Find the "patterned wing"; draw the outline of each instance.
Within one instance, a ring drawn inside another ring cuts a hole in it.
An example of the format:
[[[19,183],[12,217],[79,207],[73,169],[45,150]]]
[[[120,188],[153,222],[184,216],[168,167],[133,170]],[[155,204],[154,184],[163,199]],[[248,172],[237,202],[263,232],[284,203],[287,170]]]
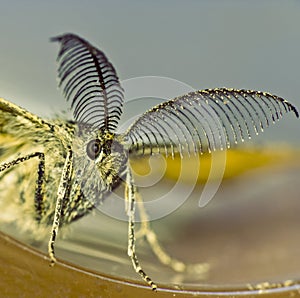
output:
[[[292,112],[298,117],[298,111],[293,105],[282,98],[265,92],[222,88],[218,89],[209,89],[192,92],[161,104],[144,113],[128,130],[126,134],[127,141],[129,142],[129,151],[131,155],[151,155],[157,153],[174,156],[178,152],[181,156],[196,153],[210,152],[216,150],[222,150],[261,132],[272,123],[282,118],[283,114],[288,112]]]
[[[58,71],[59,85],[62,89],[67,101],[71,100],[71,106],[75,120],[83,123],[88,124],[94,128],[110,131],[115,131],[122,113],[123,99],[123,91],[114,67],[108,60],[102,51],[99,50],[83,39],[73,34],[64,34],[64,35],[52,38],[51,41],[57,41],[61,43],[61,47],[58,56]]]

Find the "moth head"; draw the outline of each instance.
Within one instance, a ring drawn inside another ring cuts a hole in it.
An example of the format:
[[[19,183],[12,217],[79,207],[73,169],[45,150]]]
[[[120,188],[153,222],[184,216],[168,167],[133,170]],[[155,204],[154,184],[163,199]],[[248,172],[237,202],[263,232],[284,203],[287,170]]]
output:
[[[125,155],[125,151],[124,147],[115,135],[113,134],[108,133],[104,134],[100,133],[96,138],[93,138],[86,143],[86,153],[89,159],[92,160],[101,162],[102,161],[109,156],[112,157],[116,156]]]

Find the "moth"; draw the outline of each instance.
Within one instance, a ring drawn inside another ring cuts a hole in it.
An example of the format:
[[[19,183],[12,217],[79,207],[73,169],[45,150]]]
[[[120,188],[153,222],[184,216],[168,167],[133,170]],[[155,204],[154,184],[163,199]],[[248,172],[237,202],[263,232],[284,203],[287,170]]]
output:
[[[114,67],[109,61],[104,53],[79,36],[72,34],[65,34],[51,39],[60,45],[57,61],[59,86],[69,104],[75,119],[67,120],[59,117],[52,119],[43,119],[3,99],[0,99],[0,160],[1,222],[15,222],[20,229],[37,239],[49,234],[48,251],[51,262],[55,263],[55,242],[60,228],[66,226],[88,214],[100,204],[109,198],[109,194],[122,184],[125,185],[124,201],[128,222],[128,254],[135,270],[152,289],[156,290],[157,286],[141,267],[135,249],[135,203],[141,200],[129,162],[131,158],[160,154],[173,157],[178,154],[182,157],[228,148],[257,134],[289,112],[299,117],[296,107],[282,98],[265,92],[224,88],[210,89],[191,92],[160,104],[147,111],[141,116],[123,133],[115,133],[123,110],[124,93]],[[155,234],[146,221],[144,225],[145,236],[157,257],[165,264],[179,271],[185,268],[183,263],[169,257],[159,244]],[[147,220],[146,211],[140,207],[143,219]]]

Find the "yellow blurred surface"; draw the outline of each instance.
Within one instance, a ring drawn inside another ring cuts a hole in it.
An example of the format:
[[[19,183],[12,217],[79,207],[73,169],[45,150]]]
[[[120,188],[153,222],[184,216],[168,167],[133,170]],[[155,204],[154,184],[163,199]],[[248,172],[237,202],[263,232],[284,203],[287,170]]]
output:
[[[205,183],[207,180],[212,168],[212,160],[214,159],[217,167],[219,165],[222,167],[224,163],[223,179],[229,179],[258,168],[266,168],[272,166],[287,164],[295,161],[296,150],[293,149],[285,145],[279,145],[275,147],[264,147],[258,148],[254,147],[250,147],[239,149],[231,149],[224,152],[215,152],[211,154],[207,153],[197,156],[191,156],[188,158],[181,159],[179,155],[177,155],[173,158],[169,157],[165,159],[166,167],[164,174],[166,178],[176,180],[182,174],[181,180],[188,183],[194,181],[195,177],[190,175],[195,172],[189,170],[196,167],[197,167],[198,174],[197,179],[197,183]],[[152,171],[157,171],[153,166],[151,169],[148,157],[143,159],[136,159],[131,161],[131,164],[135,173],[142,176],[147,175]],[[213,175],[209,178],[213,178],[214,173],[210,173]]]

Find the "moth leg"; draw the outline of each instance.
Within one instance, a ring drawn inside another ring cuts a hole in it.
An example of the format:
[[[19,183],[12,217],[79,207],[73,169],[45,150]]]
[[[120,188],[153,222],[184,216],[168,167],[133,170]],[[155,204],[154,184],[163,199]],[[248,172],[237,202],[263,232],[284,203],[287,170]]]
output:
[[[14,160],[10,162],[4,163],[0,165],[0,172],[1,172],[21,163],[22,163],[36,157],[39,159],[38,170],[38,175],[36,183],[35,198],[34,204],[36,213],[36,217],[35,218],[39,223],[45,210],[44,209],[44,198],[43,189],[45,170],[45,158],[44,153],[40,152],[35,152],[31,154],[30,154],[17,158]]]
[[[161,263],[170,267],[175,271],[178,272],[182,272],[186,270],[186,264],[174,258],[173,258],[163,249],[158,240],[156,234],[151,228],[149,222],[148,216],[144,207],[144,206],[143,202],[139,193],[137,193],[136,196],[138,204],[139,213],[141,218],[141,228],[140,232],[142,236],[146,237],[147,241],[149,244],[152,250]]]
[[[192,273],[203,274],[207,272],[210,267],[208,263],[202,263],[190,265],[176,259],[170,256],[158,241],[156,234],[151,228],[149,219],[147,214],[141,197],[139,193],[136,193],[136,199],[141,219],[141,228],[139,231],[140,236],[145,237],[151,248],[153,252],[161,263],[172,268],[176,272],[181,272],[188,271]]]
[[[56,261],[55,252],[54,246],[58,231],[60,223],[60,221],[62,213],[62,208],[65,195],[71,176],[72,166],[72,151],[69,149],[63,169],[57,193],[57,197],[54,216],[51,232],[51,235],[48,244],[48,252],[51,262],[51,266],[52,264],[53,266]]]
[[[152,280],[145,272],[140,265],[135,250],[135,224],[134,226],[135,219],[134,215],[135,211],[135,197],[137,193],[137,189],[134,184],[131,172],[128,170],[126,178],[125,191],[125,198],[126,210],[128,217],[128,255],[132,262],[134,268],[137,273],[141,276],[143,280],[149,284],[154,292],[157,288],[157,286]]]

